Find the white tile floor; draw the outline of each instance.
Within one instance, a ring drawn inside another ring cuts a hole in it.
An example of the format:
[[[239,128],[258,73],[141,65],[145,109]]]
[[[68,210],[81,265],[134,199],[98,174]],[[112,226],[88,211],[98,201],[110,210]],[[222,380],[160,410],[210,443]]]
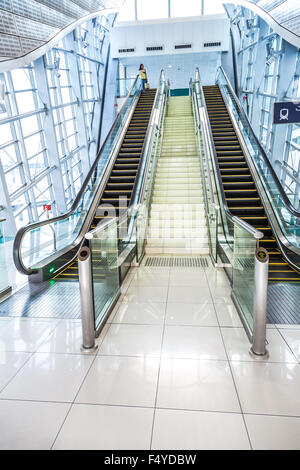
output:
[[[300,449],[300,327],[276,325],[268,329],[270,359],[262,362],[255,361],[248,354],[249,344],[230,297],[230,289],[225,274],[212,268],[142,268],[133,268],[122,290],[122,295],[108,322],[97,341],[99,348],[94,354],[86,355],[80,352],[81,336],[81,323],[75,320],[42,320],[9,318],[0,320],[0,449],[252,449]]]

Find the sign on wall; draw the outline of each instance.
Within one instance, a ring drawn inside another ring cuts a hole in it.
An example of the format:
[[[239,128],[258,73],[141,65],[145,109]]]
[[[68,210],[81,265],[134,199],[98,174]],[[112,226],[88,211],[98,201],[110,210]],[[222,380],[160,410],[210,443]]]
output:
[[[274,102],[273,119],[273,124],[281,124],[300,123],[300,102]]]

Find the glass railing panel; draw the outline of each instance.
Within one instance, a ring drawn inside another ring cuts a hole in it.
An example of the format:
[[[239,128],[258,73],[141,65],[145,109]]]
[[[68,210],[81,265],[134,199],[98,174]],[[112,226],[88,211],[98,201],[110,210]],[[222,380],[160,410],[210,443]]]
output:
[[[160,100],[160,105],[154,104],[158,110],[157,117],[152,116],[152,123],[149,129],[147,146],[144,150],[143,158],[146,167],[141,167],[136,188],[138,200],[131,201],[130,207],[124,213],[108,222],[100,225],[85,236],[90,242],[92,260],[92,276],[94,301],[95,329],[99,329],[106,315],[120,292],[121,272],[122,263],[126,260],[127,256],[135,248],[138,261],[143,255],[147,229],[148,211],[155,168],[155,162],[159,143],[161,139],[158,129],[164,101]],[[168,90],[163,80],[159,91],[163,99]]]
[[[134,78],[125,78],[117,79],[116,97],[118,98],[125,97],[127,96],[136,78],[137,77],[132,77]]]
[[[118,219],[115,219],[111,224],[100,231],[94,236],[90,243],[92,258],[92,272],[94,299],[95,325],[96,330],[105,316],[111,304],[114,300],[118,292],[119,286],[118,253]]]
[[[8,290],[9,286],[8,272],[6,260],[6,245],[5,241],[4,224],[4,220],[1,220],[0,223],[0,297],[2,292],[3,293]]]
[[[236,120],[238,126],[241,132],[249,153],[259,175],[265,191],[272,206],[274,213],[284,235],[289,242],[296,247],[300,248],[300,219],[296,217],[288,210],[285,202],[283,199],[278,186],[274,179],[274,177],[268,166],[256,139],[251,131],[248,123],[240,109],[230,89],[226,78],[220,69],[216,82],[220,87],[227,104],[231,110]]]
[[[254,275],[255,261],[256,241],[253,235],[238,225],[234,223],[233,273],[232,294],[240,312],[241,312],[250,330],[253,331],[253,310],[254,288]]]
[[[119,139],[125,123],[127,119],[129,111],[140,87],[136,84],[126,104],[122,110],[116,125],[101,152],[101,156],[81,198],[77,210],[71,215],[57,222],[51,222],[31,230],[26,233],[23,238],[21,248],[22,262],[26,268],[37,269],[43,266],[43,261],[53,255],[55,258],[55,253],[63,249],[76,240],[81,230],[82,226],[91,206],[115,147]]]
[[[145,242],[147,237],[148,213],[148,209],[146,205],[147,204],[143,204],[139,207],[138,212],[136,218],[136,250],[137,250],[136,254],[137,262],[141,262],[140,261],[143,255],[144,251]]]
[[[214,263],[217,263],[217,249],[218,241],[217,243],[218,237],[218,211],[215,207],[210,204],[208,206],[208,210],[209,210],[207,219],[208,221],[208,228],[210,244],[210,253]]]

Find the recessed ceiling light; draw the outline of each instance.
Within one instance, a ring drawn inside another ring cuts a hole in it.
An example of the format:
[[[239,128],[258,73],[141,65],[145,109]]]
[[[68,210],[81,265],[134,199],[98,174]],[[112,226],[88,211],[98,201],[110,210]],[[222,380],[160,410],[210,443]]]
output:
[[[172,68],[172,65],[170,64],[169,63],[168,68]]]

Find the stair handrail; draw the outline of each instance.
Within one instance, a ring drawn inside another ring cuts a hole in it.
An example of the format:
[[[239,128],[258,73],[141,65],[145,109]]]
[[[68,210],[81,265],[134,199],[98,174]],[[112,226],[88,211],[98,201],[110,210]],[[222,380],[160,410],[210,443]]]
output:
[[[28,268],[23,264],[21,253],[21,247],[22,241],[27,232],[41,227],[50,224],[61,221],[70,217],[78,210],[82,198],[95,171],[107,143],[118,123],[130,97],[133,90],[136,85],[140,75],[138,73],[134,82],[127,96],[106,137],[84,181],[80,190],[75,198],[69,211],[61,215],[41,221],[31,223],[19,229],[14,239],[13,252],[13,258],[15,265],[19,272],[28,275],[36,273],[37,269]],[[61,252],[65,252],[67,246],[72,247],[75,242],[72,242],[62,249],[56,252],[56,258],[60,256]],[[106,166],[105,172],[112,163],[109,159]],[[79,238],[83,239],[84,235]]]
[[[300,212],[295,208],[286,194],[274,169],[267,156],[265,151],[260,143],[258,138],[255,133],[249,120],[236,94],[231,85],[227,75],[222,66],[219,66],[217,73],[221,72],[226,81],[226,83],[238,108],[238,109],[246,123],[252,136],[253,137],[267,167],[270,172],[278,190],[285,204],[288,211],[292,214],[298,218],[300,218]]]

